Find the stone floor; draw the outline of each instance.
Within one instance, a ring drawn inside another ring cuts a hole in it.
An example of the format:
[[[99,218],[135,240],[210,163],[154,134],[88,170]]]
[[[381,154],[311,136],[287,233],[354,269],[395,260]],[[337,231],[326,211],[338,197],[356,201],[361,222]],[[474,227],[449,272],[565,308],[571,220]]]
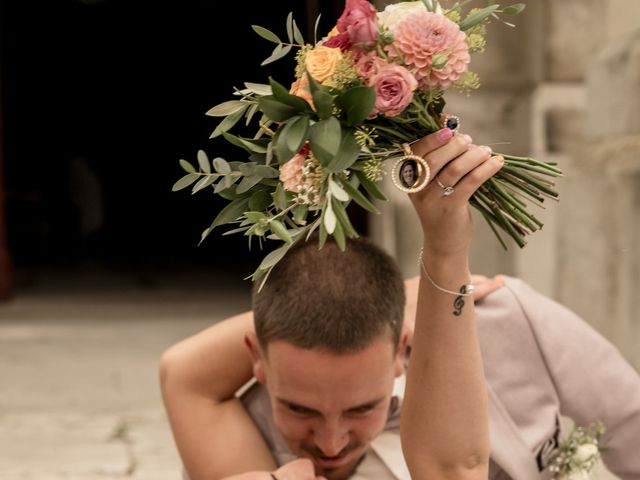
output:
[[[81,272],[50,272],[32,277],[27,287],[18,290],[14,300],[0,305],[0,480],[96,480],[119,479],[142,480],[175,480],[180,478],[180,466],[159,394],[157,368],[161,352],[171,344],[210,325],[216,320],[249,308],[248,282],[230,281],[184,274],[152,275],[113,274],[97,276]]]

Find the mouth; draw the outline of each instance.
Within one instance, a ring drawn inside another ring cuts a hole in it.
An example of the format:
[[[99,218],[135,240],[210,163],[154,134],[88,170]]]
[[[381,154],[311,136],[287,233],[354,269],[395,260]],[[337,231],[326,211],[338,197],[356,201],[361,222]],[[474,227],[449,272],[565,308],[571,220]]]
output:
[[[350,458],[350,452],[346,452],[340,454],[336,456],[331,456],[313,455],[312,458],[313,463],[318,467],[324,469],[334,469],[343,466],[349,462]]]

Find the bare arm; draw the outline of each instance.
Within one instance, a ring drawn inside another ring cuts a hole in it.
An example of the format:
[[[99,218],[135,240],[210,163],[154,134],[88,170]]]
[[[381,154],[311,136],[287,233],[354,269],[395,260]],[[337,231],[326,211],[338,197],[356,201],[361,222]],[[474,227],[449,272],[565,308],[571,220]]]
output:
[[[253,330],[253,318],[251,312],[247,312],[219,323],[172,346],[162,356],[160,370],[162,396],[179,453],[191,480],[213,480],[253,470],[268,471],[275,470],[276,464],[259,432],[241,403],[235,396],[236,391],[252,377],[252,366],[244,342],[245,332]]]
[[[468,258],[472,229],[468,200],[472,193],[501,167],[501,159],[492,157],[487,150],[469,145],[469,140],[459,135],[444,145],[433,134],[416,143],[413,148],[416,155],[426,156],[435,174],[445,185],[455,185],[455,194],[444,197],[440,188],[432,182],[425,190],[411,196],[423,228],[424,266],[432,280],[422,271],[418,292],[416,321],[412,353],[401,420],[401,437],[403,449],[412,478],[419,480],[430,478],[457,479],[486,479],[488,472],[489,448],[487,399],[481,357],[475,327],[472,297],[460,297],[437,288],[432,283],[452,292],[457,292],[470,281]]]

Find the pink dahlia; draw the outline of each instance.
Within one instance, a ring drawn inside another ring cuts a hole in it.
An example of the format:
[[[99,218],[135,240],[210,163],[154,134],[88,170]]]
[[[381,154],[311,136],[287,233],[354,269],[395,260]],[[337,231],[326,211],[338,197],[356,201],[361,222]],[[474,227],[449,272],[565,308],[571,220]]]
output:
[[[390,57],[401,61],[415,76],[420,86],[444,90],[459,78],[467,69],[470,59],[465,33],[461,31],[458,25],[443,15],[424,11],[410,16],[397,24],[393,31],[394,37],[394,45],[387,47]],[[441,65],[446,58],[446,65]],[[432,64],[436,59],[436,65]]]

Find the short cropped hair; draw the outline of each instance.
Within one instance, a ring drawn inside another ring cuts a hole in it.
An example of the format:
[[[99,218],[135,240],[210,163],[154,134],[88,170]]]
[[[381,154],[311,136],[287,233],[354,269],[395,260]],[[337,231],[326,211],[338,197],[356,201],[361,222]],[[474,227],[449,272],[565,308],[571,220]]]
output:
[[[319,250],[317,238],[312,237],[307,242],[299,241],[273,269],[262,289],[258,292],[259,281],[255,282],[252,297],[252,302],[257,338],[265,353],[270,342],[284,340],[300,348],[323,350],[338,354],[357,352],[367,347],[381,335],[388,334],[396,352],[402,327],[405,298],[403,278],[394,260],[386,253],[367,239],[361,238],[348,240],[345,251],[341,251],[336,243],[330,239]]]

